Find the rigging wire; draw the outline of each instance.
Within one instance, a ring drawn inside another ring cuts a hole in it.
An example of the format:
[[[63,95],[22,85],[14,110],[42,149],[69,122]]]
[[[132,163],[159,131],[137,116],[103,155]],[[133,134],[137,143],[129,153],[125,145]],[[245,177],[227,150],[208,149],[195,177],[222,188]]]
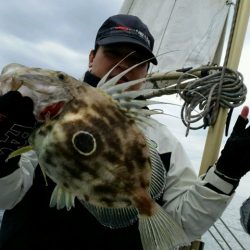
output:
[[[238,239],[226,224],[222,219],[223,218],[219,218],[219,219],[222,223],[232,236],[235,240],[242,248],[242,249],[246,249],[244,247]]]
[[[156,54],[156,58],[157,57],[159,56],[159,52],[161,48],[161,46],[163,42],[163,40],[165,36],[167,29],[169,25],[169,23],[173,13],[176,6],[176,0],[175,0],[171,9],[170,14],[165,25],[164,30],[162,33],[162,35],[160,39],[159,45],[155,54]],[[153,69],[153,68],[152,66],[151,69],[151,73]]]
[[[208,231],[212,237],[213,237],[216,242],[220,247],[222,250],[224,250],[224,247],[222,245],[215,236],[210,229]]]
[[[241,243],[238,239],[226,224],[221,217],[220,219],[219,217],[219,221],[220,220],[222,224],[225,228],[230,234],[234,239],[239,246],[240,246],[242,250],[246,250],[246,249]],[[214,224],[211,228],[213,227],[216,231],[220,237],[222,241],[226,244],[229,249],[233,249],[228,243],[227,241],[218,228],[218,227]],[[221,243],[215,235],[211,230],[210,228],[208,231],[213,238],[220,247],[221,249],[225,249]]]
[[[232,250],[231,246],[229,245],[224,237],[220,231],[216,226],[215,223],[213,226],[217,232],[223,240],[224,242],[230,250]]]

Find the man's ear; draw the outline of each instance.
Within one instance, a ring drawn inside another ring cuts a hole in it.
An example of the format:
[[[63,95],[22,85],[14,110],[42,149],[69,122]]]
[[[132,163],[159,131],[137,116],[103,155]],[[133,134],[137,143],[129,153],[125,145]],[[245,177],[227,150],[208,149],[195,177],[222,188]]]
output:
[[[94,50],[91,50],[89,54],[89,62],[88,67],[91,68],[93,64],[93,59],[94,61],[95,54]]]

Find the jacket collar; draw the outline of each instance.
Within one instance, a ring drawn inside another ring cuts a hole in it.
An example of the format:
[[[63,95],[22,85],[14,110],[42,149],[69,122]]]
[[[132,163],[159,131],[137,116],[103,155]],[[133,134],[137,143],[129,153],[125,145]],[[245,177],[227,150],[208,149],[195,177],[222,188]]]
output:
[[[92,87],[96,87],[100,80],[100,78],[94,75],[89,71],[87,71],[84,76],[84,80],[83,78],[84,82],[85,82],[92,86]]]

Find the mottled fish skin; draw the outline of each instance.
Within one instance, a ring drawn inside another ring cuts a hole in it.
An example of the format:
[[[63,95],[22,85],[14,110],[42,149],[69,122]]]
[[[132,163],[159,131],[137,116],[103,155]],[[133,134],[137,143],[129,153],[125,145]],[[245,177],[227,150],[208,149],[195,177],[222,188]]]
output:
[[[4,68],[0,80],[0,86],[6,85],[0,94],[10,90],[18,90],[24,95],[30,96],[34,102],[35,108],[35,115],[41,122],[30,137],[29,141],[38,156],[39,163],[45,176],[49,176],[57,185],[52,193],[50,205],[60,209],[65,207],[69,209],[73,206],[75,197],[95,206],[115,209],[121,208],[136,209],[138,213],[139,228],[143,250],[170,250],[177,246],[188,245],[189,241],[181,227],[151,198],[150,191],[151,175],[152,171],[150,154],[151,144],[147,142],[142,131],[149,125],[155,123],[148,117],[159,111],[144,110],[140,108],[150,103],[146,101],[132,101],[138,96],[152,90],[145,90],[128,93],[127,88],[139,82],[130,82],[117,85],[118,78],[112,79],[107,82],[102,82],[100,89],[91,87],[62,72],[26,67],[22,65],[13,64]],[[57,103],[60,103],[60,109],[58,109]],[[120,77],[128,71],[124,71]]]
[[[78,95],[64,107],[64,111],[55,119],[48,121],[39,128],[33,135],[31,142],[38,154],[40,164],[44,167],[46,174],[50,177],[58,184],[70,192],[74,193],[79,198],[100,206],[113,207],[137,205],[132,198],[138,190],[148,190],[151,175],[150,157],[146,142],[142,133],[135,124],[134,120],[127,116],[110,97],[101,91],[89,86],[84,85],[77,88]],[[93,143],[89,142],[89,135],[92,135],[95,140],[96,146],[95,150],[89,155],[84,155],[77,151],[72,140],[73,136],[79,132],[77,136],[82,140],[79,149],[82,145],[83,150],[89,151],[90,149],[86,147],[84,140],[92,147]],[[81,134],[79,131],[88,132]]]

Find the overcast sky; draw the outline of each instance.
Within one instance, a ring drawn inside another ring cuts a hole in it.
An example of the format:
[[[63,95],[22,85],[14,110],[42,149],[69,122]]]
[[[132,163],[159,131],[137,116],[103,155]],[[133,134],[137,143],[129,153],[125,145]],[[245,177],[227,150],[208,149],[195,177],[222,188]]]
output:
[[[0,68],[9,63],[16,62],[31,66],[46,67],[53,69],[62,70],[79,78],[87,68],[88,52],[94,47],[94,41],[97,30],[103,21],[110,15],[117,14],[123,1],[121,0],[110,0],[106,1],[100,0],[85,1],[79,0],[45,0],[41,1],[35,0],[26,0],[20,1],[16,0],[0,1]]]
[[[35,0],[12,0],[4,1],[2,0],[0,4],[0,70],[7,64],[14,62],[24,64],[28,66],[42,67],[57,70],[61,70],[78,78],[80,78],[87,69],[89,51],[93,48],[95,36],[99,27],[108,16],[118,13],[124,0],[94,0],[90,1],[76,0],[45,0],[41,1]],[[188,150],[191,159],[197,171],[198,171],[206,136],[207,130],[191,131],[189,136],[185,138],[185,128],[179,120],[171,117],[165,117],[160,120],[168,125],[172,131],[181,141]],[[244,76],[246,85],[249,85],[250,81],[249,64],[250,66],[250,31],[246,36],[246,40],[242,54],[239,70]],[[245,196],[249,196],[249,191],[250,174],[248,174],[241,183],[238,189],[238,194]],[[235,114],[240,111],[236,108]],[[171,113],[170,106],[167,111]],[[249,104],[249,96],[246,103]],[[192,147],[190,151],[190,144]]]

